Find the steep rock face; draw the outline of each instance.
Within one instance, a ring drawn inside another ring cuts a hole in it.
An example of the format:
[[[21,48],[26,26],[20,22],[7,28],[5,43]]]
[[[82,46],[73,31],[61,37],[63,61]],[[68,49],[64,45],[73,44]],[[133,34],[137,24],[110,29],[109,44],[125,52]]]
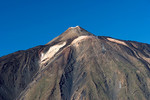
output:
[[[38,52],[42,46],[40,46],[24,51],[19,51],[0,58],[0,100],[12,100],[17,97],[19,93],[24,90],[27,85],[32,81],[32,78],[36,72],[37,72],[39,68],[38,59]]]
[[[3,100],[15,100],[13,99],[22,100],[149,100],[150,98],[150,45],[136,42],[119,40],[108,37],[99,36],[97,37],[78,26],[76,27],[72,27],[54,39],[44,46],[40,46],[24,51],[17,52],[0,58],[0,98]]]

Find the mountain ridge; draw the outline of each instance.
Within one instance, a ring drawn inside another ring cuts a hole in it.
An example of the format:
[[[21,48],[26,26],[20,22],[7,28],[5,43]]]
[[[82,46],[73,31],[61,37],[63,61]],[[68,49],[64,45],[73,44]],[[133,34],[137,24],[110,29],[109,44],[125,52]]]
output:
[[[51,41],[46,44],[49,44],[58,39],[60,41],[65,41],[65,40],[77,38],[78,36],[87,35],[93,35],[93,34],[87,31],[81,27],[79,26],[75,26],[77,27],[71,27],[69,28],[64,32],[57,37],[55,38]]]

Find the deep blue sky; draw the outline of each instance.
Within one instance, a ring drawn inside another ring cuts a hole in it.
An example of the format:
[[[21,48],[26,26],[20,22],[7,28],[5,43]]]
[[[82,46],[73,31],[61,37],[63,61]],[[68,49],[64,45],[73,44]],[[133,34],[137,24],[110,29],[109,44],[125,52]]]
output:
[[[23,50],[39,45],[44,45],[55,37],[59,35],[63,32],[69,27],[78,25],[82,27],[92,33],[96,35],[103,36],[108,36],[120,39],[127,40],[132,40],[146,43],[150,43],[150,0],[0,0],[0,56],[2,56],[19,50]]]

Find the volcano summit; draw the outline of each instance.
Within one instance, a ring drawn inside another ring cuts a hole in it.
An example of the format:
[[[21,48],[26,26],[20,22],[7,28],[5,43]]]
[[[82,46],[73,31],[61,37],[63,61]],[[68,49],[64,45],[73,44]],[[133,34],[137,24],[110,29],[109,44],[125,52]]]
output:
[[[17,52],[4,56],[0,58],[0,100],[150,100],[150,45],[148,44],[130,41],[125,41],[116,39],[109,37],[100,36],[96,36],[85,30],[79,26],[71,27],[59,36],[55,38],[51,41],[44,45],[39,46],[26,50]]]

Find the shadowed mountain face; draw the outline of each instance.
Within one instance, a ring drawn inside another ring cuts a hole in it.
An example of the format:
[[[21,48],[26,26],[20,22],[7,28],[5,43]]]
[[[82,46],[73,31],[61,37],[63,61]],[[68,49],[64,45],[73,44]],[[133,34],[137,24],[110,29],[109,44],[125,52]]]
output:
[[[136,42],[119,40],[108,37],[99,36],[95,36],[82,28],[78,26],[76,27],[72,27],[67,30],[59,36],[43,46],[39,46],[23,51],[19,51],[0,58],[0,100],[150,100],[150,45]]]

